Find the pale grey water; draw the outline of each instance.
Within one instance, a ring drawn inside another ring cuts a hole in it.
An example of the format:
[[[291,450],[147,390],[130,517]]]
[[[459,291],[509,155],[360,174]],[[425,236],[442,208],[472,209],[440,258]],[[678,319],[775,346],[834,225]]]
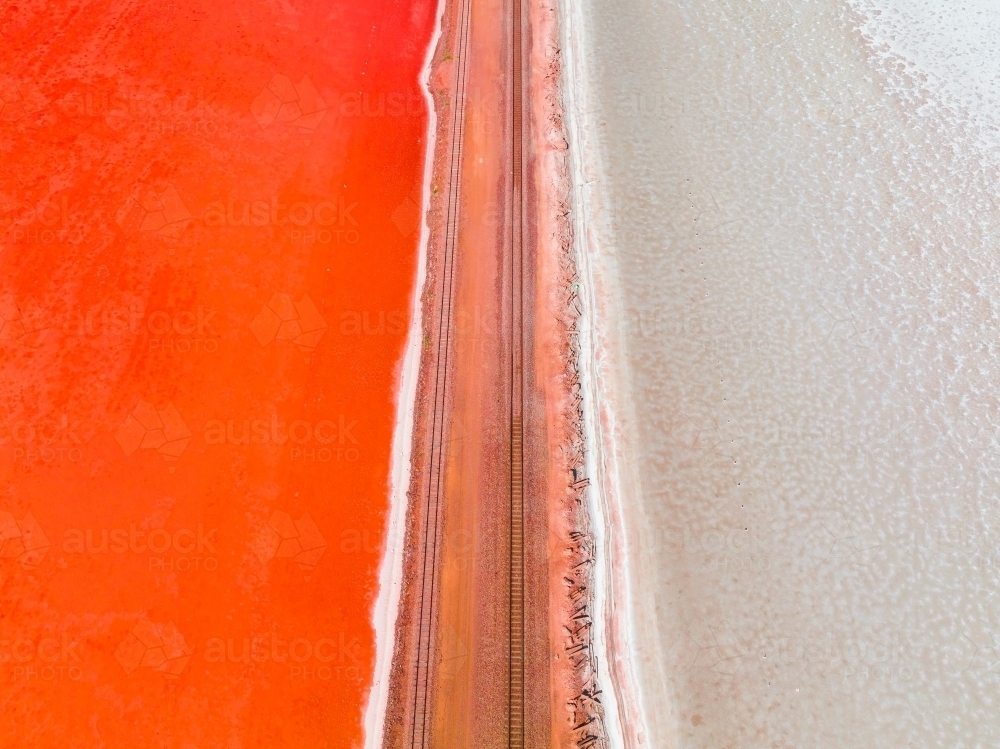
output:
[[[649,525],[628,527],[633,593],[655,604],[656,629],[637,628],[635,644],[650,731],[646,746],[749,749],[760,747],[1000,747],[1000,399],[1000,231],[995,154],[977,151],[970,112],[938,100],[870,54],[846,3],[770,0],[580,0],[592,76],[586,83],[599,109],[586,114],[599,129],[621,282],[641,484],[622,500],[644,510]]]

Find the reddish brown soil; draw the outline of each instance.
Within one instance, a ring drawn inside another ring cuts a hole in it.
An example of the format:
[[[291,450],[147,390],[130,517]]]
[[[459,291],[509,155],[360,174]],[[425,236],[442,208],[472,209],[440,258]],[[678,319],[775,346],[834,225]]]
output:
[[[577,329],[580,319],[576,266],[572,246],[569,154],[563,120],[559,23],[556,2],[537,0],[529,5],[533,36],[531,66],[533,177],[538,187],[535,208],[538,223],[536,333],[537,385],[544,395],[547,442],[547,484],[549,576],[549,604],[551,747],[606,747],[602,708],[596,685],[597,663],[591,648],[593,613],[593,571],[594,549],[586,494],[589,484],[584,465],[583,403],[578,368],[579,356]]]
[[[505,37],[511,7],[503,0],[475,0],[472,6],[459,234],[457,247],[443,522],[434,679],[433,747],[507,747],[509,450],[509,292],[505,264],[510,245],[508,192],[511,167]],[[529,6],[531,57],[525,120],[529,123],[525,202],[527,210],[525,349],[527,694],[526,746],[573,746],[570,703],[581,695],[581,678],[566,656],[566,629],[573,611],[564,578],[572,575],[569,546],[576,521],[572,470],[581,455],[578,413],[570,395],[576,353],[572,345],[574,269],[570,255],[567,213],[568,183],[558,89],[558,57],[554,7],[536,1]],[[401,603],[385,747],[409,747],[412,712],[413,657],[418,584],[414,586],[424,519],[437,333],[440,316],[448,160],[452,143],[456,23],[460,3],[450,1],[430,80],[438,114],[438,134],[429,218],[431,228],[427,284],[423,299],[425,345],[418,398],[407,536],[406,582]]]

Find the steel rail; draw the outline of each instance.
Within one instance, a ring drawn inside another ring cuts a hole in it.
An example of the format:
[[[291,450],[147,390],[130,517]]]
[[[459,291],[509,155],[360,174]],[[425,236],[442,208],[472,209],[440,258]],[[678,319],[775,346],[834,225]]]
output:
[[[413,709],[410,744],[413,749],[428,749],[430,744],[433,686],[433,662],[437,611],[436,602],[441,550],[441,508],[444,485],[445,438],[447,421],[448,376],[451,348],[455,261],[460,210],[460,188],[465,127],[465,109],[471,0],[461,0],[457,42],[455,51],[456,77],[449,169],[443,261],[441,270],[440,305],[437,333],[427,491],[419,579],[417,640],[415,649]]]
[[[510,370],[510,545],[509,568],[509,675],[508,744],[510,749],[523,749],[525,742],[525,622],[524,509],[524,433],[523,427],[524,333],[524,254],[523,151],[524,133],[523,110],[522,0],[512,0],[511,35],[511,143],[512,165],[511,186],[510,281],[511,313]]]

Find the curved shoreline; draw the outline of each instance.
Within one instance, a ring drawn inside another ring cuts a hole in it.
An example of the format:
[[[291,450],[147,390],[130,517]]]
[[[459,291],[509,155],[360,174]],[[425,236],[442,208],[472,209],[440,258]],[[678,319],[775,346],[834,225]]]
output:
[[[365,749],[378,749],[383,742],[404,572],[406,518],[409,511],[408,497],[412,473],[413,440],[421,364],[421,344],[423,332],[423,298],[428,272],[428,248],[431,231],[428,217],[432,192],[431,184],[434,170],[434,156],[438,138],[438,117],[430,86],[434,55],[442,35],[446,0],[438,0],[434,31],[427,47],[419,81],[427,110],[426,142],[422,177],[420,235],[418,245],[417,272],[411,297],[411,318],[404,355],[400,363],[399,386],[391,455],[389,505],[383,558],[379,570],[379,589],[372,615],[375,638],[376,663],[363,721]]]
[[[572,0],[560,0],[562,45],[565,64],[562,91],[571,167],[573,216],[572,249],[578,271],[582,313],[579,360],[583,396],[587,475],[594,478],[593,492],[588,495],[591,524],[598,550],[595,556],[594,639],[598,662],[607,664],[607,673],[598,675],[598,685],[606,685],[608,743],[612,748],[652,746],[647,720],[647,695],[641,691],[637,670],[634,609],[639,603],[630,592],[629,541],[626,517],[640,510],[623,504],[626,494],[638,490],[638,481],[631,475],[630,446],[621,426],[635,420],[631,416],[625,344],[620,324],[621,288],[615,271],[601,255],[613,253],[613,240],[607,216],[607,200],[600,194],[604,183],[600,147],[592,120],[586,82],[585,33],[581,10],[572,5]],[[642,612],[645,620],[651,612]],[[657,664],[663,660],[654,655]]]

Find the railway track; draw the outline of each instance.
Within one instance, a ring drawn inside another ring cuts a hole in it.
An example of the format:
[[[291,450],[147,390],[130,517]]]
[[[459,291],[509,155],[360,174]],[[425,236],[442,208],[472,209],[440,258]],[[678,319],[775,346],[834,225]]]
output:
[[[511,185],[510,284],[511,293],[510,452],[509,637],[509,678],[508,749],[523,749],[525,741],[525,603],[524,536],[523,392],[524,269],[523,143],[524,137],[523,114],[522,0],[511,0],[512,7],[511,30],[511,143],[512,165]]]
[[[430,749],[433,707],[435,643],[441,561],[447,413],[449,389],[448,379],[454,321],[455,270],[460,212],[471,9],[472,0],[459,0],[455,90],[451,145],[449,155],[445,234],[440,289],[440,310],[435,343],[437,356],[435,363],[427,487],[422,544],[418,563],[419,583],[412,714],[413,721],[409,737],[410,749]],[[509,245],[505,264],[510,295],[509,428],[509,608],[507,736],[509,749],[525,748],[525,616],[523,368],[524,283],[523,156],[523,79],[522,0],[509,0],[512,11],[510,21],[510,116],[508,120],[512,166],[510,177]]]
[[[450,155],[444,251],[441,277],[440,306],[436,345],[437,357],[434,378],[426,505],[419,572],[417,639],[414,651],[415,662],[413,672],[415,676],[410,743],[411,749],[429,749],[431,732],[437,587],[441,553],[442,505],[446,445],[445,434],[447,419],[448,376],[452,339],[455,271],[455,257],[457,249],[462,163],[465,128],[465,111],[471,0],[461,0],[456,49],[456,78]]]

